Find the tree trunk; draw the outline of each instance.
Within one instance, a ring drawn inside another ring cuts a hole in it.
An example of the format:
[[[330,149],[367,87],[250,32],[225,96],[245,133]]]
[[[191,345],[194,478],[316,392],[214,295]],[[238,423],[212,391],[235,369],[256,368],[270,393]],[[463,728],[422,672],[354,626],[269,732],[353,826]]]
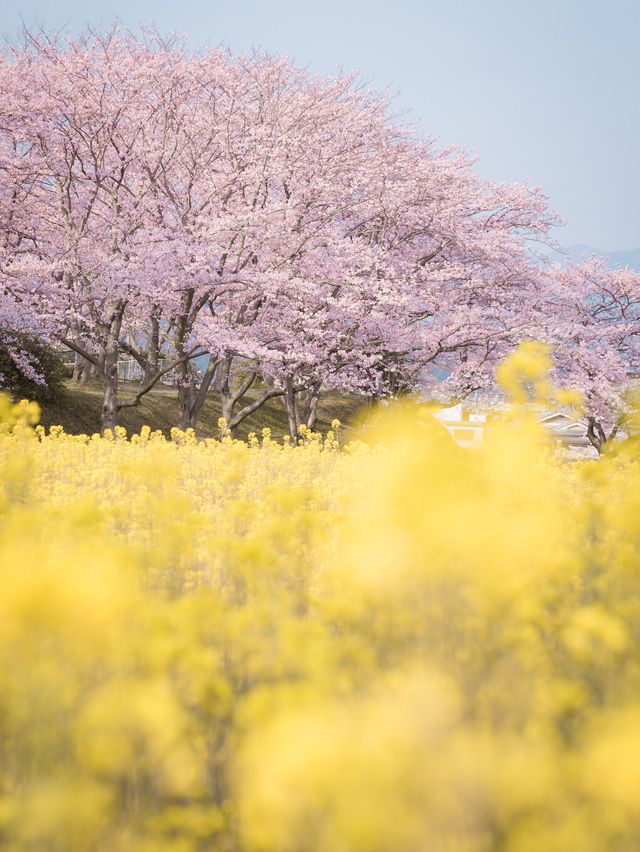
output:
[[[117,424],[118,418],[117,396],[118,392],[118,384],[117,369],[114,371],[110,371],[109,375],[104,377],[104,389],[102,410],[101,417],[101,435],[104,435],[106,430],[114,430]]]
[[[220,363],[220,357],[214,357],[210,354],[207,366],[193,399],[190,411],[191,428],[195,428],[198,419],[218,371]]]
[[[594,417],[589,417],[588,420],[587,436],[590,442],[597,451],[599,455],[601,455],[607,443],[606,435],[602,426]]]
[[[119,408],[118,403],[118,371],[119,341],[124,311],[126,303],[122,301],[118,301],[113,305],[111,314],[104,326],[104,331],[106,339],[103,356],[100,360],[101,371],[103,380],[103,400],[101,420],[101,433],[103,436],[107,429],[113,430],[117,424]]]
[[[221,400],[222,417],[226,420],[226,426],[219,431],[221,439],[227,434],[234,438],[239,424],[262,407],[270,399],[284,395],[285,390],[276,386],[273,382],[255,399],[247,403],[240,411],[235,410],[237,405],[253,384],[258,374],[257,369],[251,369],[236,389],[232,390],[229,384],[230,372],[233,356],[225,356],[221,362],[222,366],[216,384]]]
[[[197,390],[195,384],[195,375],[190,361],[184,360],[177,366],[178,384],[178,393],[177,398],[178,408],[177,427],[183,431],[189,428],[194,428],[195,422],[192,411]],[[182,358],[187,355],[187,342],[193,326],[191,311],[193,304],[194,292],[191,288],[183,292],[181,299],[180,312],[175,331],[175,347],[178,358]]]
[[[297,444],[299,440],[299,435],[300,417],[296,397],[296,392],[294,386],[293,379],[289,377],[285,379],[285,386],[284,399],[288,422],[289,434],[293,442]]]
[[[188,361],[185,365],[179,365],[178,404],[178,428],[184,431],[189,428],[195,429],[199,417],[212,385],[217,375],[221,361],[220,357],[209,356],[209,363],[198,386],[194,372]]]
[[[234,439],[236,435],[236,426],[233,422],[233,417],[235,401],[229,393],[227,387],[226,391],[220,390],[221,410],[221,416],[226,422],[224,426],[220,428],[219,436],[221,439],[227,435]]]
[[[102,436],[108,428],[113,431],[117,424],[118,414],[117,395],[118,397],[118,380],[117,363],[118,355],[117,342],[109,341],[105,354],[104,363],[103,385],[104,389],[103,394],[103,401],[101,417],[101,432]]]
[[[74,363],[72,375],[72,379],[75,383],[79,383],[82,369],[81,357],[76,352]]]
[[[186,360],[177,365],[178,387],[178,392],[177,396],[178,410],[177,427],[183,431],[192,427],[192,421],[191,410],[195,394],[195,378],[191,363]],[[190,326],[188,319],[189,311],[192,303],[193,295],[191,291],[186,291],[182,297],[181,310],[182,312],[176,328],[176,352],[179,358],[186,356],[186,342],[189,336]]]
[[[77,353],[74,364],[73,375],[73,380],[78,384],[82,385],[87,384],[94,373],[95,369],[91,362]]]
[[[194,428],[195,424],[195,419],[193,415],[193,405],[195,398],[196,391],[195,384],[195,379],[191,373],[190,366],[187,361],[184,369],[178,369],[178,393],[177,397],[178,409],[177,427],[184,431],[189,428]]]
[[[317,421],[318,405],[320,394],[321,382],[315,382],[306,389],[305,396],[302,419],[305,424],[310,430],[314,431]]]
[[[144,363],[144,369],[141,384],[145,385],[150,382],[157,373],[159,368],[160,334],[160,310],[155,306],[151,310],[150,325],[150,330],[146,354],[146,359]]]
[[[215,386],[219,393],[221,405],[221,417],[225,419],[226,425],[220,428],[219,437],[222,438],[229,434],[231,437],[235,437],[235,428],[232,426],[233,412],[235,404],[235,400],[229,386],[229,381],[232,362],[233,358],[229,355],[224,355],[220,364]]]
[[[84,385],[88,384],[91,379],[95,374],[95,366],[89,361],[83,358],[84,364],[83,362],[82,370],[80,378],[80,384]]]

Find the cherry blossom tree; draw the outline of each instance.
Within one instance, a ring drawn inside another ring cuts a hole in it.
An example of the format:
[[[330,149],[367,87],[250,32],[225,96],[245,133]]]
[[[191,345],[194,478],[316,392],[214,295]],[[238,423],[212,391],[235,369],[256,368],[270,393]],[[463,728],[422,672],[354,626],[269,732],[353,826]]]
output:
[[[628,400],[630,378],[640,376],[640,273],[628,268],[609,269],[604,259],[594,257],[579,264],[569,264],[564,268],[557,264],[549,266],[545,290],[548,301],[544,308],[545,323],[540,335],[554,347],[556,382],[560,385],[578,389],[583,395],[588,428],[587,436],[599,454],[625,425],[631,416]]]
[[[17,251],[3,266],[3,278],[12,281],[36,306],[40,316],[46,318],[49,333],[95,365],[104,380],[103,428],[115,426],[117,411],[117,361],[126,307],[144,291],[145,279],[139,280],[128,242],[145,223],[147,188],[135,165],[143,127],[154,119],[154,106],[139,79],[151,75],[156,56],[147,46],[115,31],[103,34],[87,34],[77,43],[26,34],[23,46],[2,57],[2,147],[15,153],[7,168],[22,191],[23,220],[20,232],[8,222]]]
[[[23,322],[37,316],[39,326],[95,367],[104,382],[103,429],[114,427],[121,407],[137,404],[169,368],[178,373],[178,424],[192,427],[211,388],[220,393],[224,416],[233,428],[268,398],[283,395],[293,435],[301,421],[311,422],[322,385],[384,395],[403,385],[431,382],[442,395],[463,395],[490,382],[496,361],[531,330],[543,305],[544,276],[530,262],[526,239],[544,239],[554,219],[539,188],[500,185],[478,178],[463,151],[443,150],[394,119],[384,96],[361,88],[354,76],[314,77],[280,57],[236,55],[220,50],[191,55],[184,44],[149,31],[134,35],[117,26],[73,39],[26,33],[23,45],[5,50],[0,67],[0,190],[3,199],[1,284],[14,305],[24,305]],[[125,400],[118,395],[117,360],[122,351],[139,360],[145,374],[140,390]],[[241,403],[258,375],[270,377],[270,384],[257,400]],[[210,359],[199,381],[192,360],[200,354]],[[230,382],[239,362],[246,370],[240,383]]]

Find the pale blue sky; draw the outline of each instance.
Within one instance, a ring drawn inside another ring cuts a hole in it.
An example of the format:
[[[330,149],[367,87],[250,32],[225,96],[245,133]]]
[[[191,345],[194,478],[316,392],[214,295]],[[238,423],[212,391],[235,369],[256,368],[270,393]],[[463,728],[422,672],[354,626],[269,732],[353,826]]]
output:
[[[543,187],[552,204],[569,222],[556,236],[563,244],[586,243],[608,251],[640,247],[640,161],[638,153],[640,134],[640,0],[441,0],[394,0],[333,0],[311,3],[288,0],[229,0],[154,2],[147,0],[101,0],[90,5],[76,0],[25,0],[17,5],[1,0],[0,31],[13,38],[20,32],[22,15],[27,25],[39,21],[52,28],[80,29],[85,21],[110,23],[117,16],[129,26],[154,19],[163,31],[178,30],[189,33],[195,46],[223,43],[239,52],[255,46],[288,56],[318,72],[330,73],[338,66],[359,71],[372,86],[400,92],[394,102],[443,144],[456,143],[474,150],[482,158],[476,169],[482,174],[508,182],[527,178]]]

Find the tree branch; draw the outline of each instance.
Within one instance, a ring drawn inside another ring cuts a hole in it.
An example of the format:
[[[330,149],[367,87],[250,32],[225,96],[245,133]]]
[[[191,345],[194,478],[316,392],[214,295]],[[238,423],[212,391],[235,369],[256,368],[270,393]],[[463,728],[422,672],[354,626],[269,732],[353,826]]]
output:
[[[136,394],[135,396],[121,401],[117,403],[117,410],[127,407],[134,407],[138,405],[142,397],[151,390],[163,376],[180,364],[202,355],[208,354],[207,350],[199,352],[193,351],[189,354],[181,358],[174,361],[166,367],[156,373],[154,377],[147,382]]]
[[[79,344],[66,338],[60,338],[60,342],[94,365],[99,370],[99,359]]]
[[[264,392],[257,400],[241,409],[238,413],[234,415],[231,422],[227,428],[231,429],[236,427],[240,422],[257,410],[270,399],[276,397],[284,395],[285,391],[283,388],[279,389],[273,388]]]

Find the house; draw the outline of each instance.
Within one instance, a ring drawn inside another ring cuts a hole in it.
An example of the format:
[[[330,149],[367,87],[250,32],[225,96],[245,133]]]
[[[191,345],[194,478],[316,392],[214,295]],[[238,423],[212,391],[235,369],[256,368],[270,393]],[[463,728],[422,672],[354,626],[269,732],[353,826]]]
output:
[[[489,415],[496,414],[501,410],[505,410],[503,406],[484,407],[475,409],[464,403],[459,403],[453,406],[442,409],[434,415],[448,431],[460,447],[478,447],[483,441]],[[577,420],[562,412],[554,411],[544,413],[536,420],[550,435],[553,440],[572,453],[583,455],[597,455],[587,436],[587,423],[581,419]]]
[[[487,419],[487,411],[472,410],[462,402],[436,412],[434,416],[438,419],[451,435],[458,445],[464,447],[470,447],[477,446],[482,443]]]
[[[547,430],[554,439],[565,446],[582,447],[591,447],[592,445],[587,436],[587,424],[582,420],[576,420],[561,412],[550,412],[536,421]]]

